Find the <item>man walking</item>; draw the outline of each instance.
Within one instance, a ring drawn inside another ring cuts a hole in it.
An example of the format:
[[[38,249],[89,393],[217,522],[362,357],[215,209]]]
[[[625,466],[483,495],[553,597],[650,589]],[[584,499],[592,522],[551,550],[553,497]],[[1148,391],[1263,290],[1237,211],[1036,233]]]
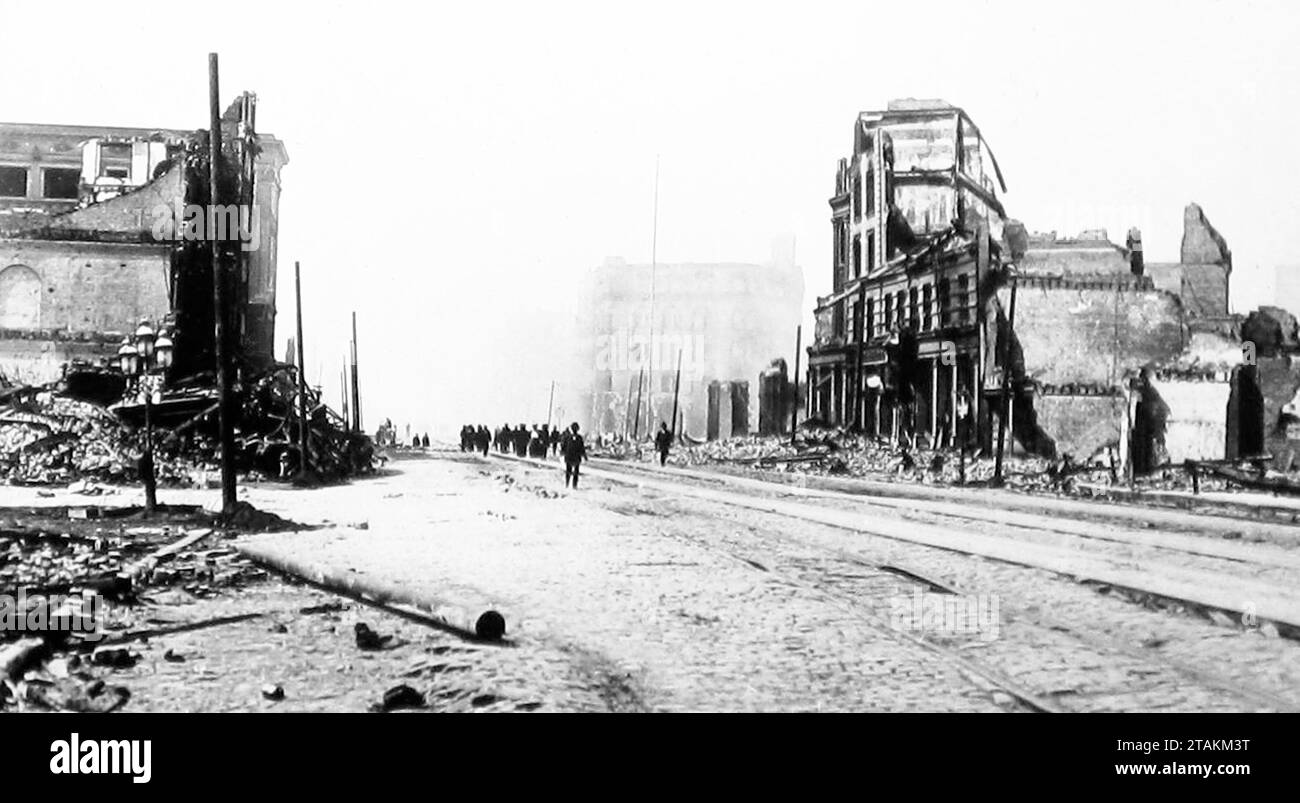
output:
[[[585,445],[583,438],[579,433],[579,423],[573,422],[561,441],[560,447],[565,463],[565,482],[566,488],[570,487],[570,481],[574,489],[578,488],[578,483],[581,463],[587,456]]]
[[[668,429],[666,423],[661,422],[661,430],[656,434],[655,441],[655,446],[659,454],[661,466],[665,466],[673,438],[672,434]]]

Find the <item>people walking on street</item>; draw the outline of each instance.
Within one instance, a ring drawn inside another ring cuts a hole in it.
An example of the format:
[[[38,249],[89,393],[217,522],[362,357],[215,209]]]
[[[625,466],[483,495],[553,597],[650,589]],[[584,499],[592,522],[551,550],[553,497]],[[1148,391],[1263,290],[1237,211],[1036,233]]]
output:
[[[483,456],[487,456],[491,447],[492,437],[489,429],[483,425],[479,425],[477,432],[477,441],[476,445]]]
[[[430,447],[430,440],[427,432],[422,435],[421,442],[421,446],[426,449]]]
[[[664,422],[661,422],[661,426],[660,430],[655,437],[655,447],[659,454],[661,466],[665,465],[672,444],[673,436]]]
[[[527,457],[527,450],[530,439],[530,434],[525,424],[520,423],[514,434],[514,449],[517,457]]]
[[[565,484],[567,489],[571,484],[575,490],[578,486],[581,462],[588,457],[583,437],[579,434],[580,426],[575,421],[564,435],[560,447],[565,463]]]
[[[557,426],[555,429],[551,430],[549,447],[552,456],[556,455],[562,438],[561,429]]]

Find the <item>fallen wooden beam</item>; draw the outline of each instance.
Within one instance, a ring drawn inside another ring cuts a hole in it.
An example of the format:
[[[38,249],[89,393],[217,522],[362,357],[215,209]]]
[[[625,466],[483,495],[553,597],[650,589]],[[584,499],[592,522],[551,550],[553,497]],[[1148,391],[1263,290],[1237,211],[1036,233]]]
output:
[[[451,594],[436,596],[378,578],[353,572],[333,571],[277,552],[260,544],[236,544],[236,549],[249,558],[280,573],[296,576],[323,588],[355,598],[374,602],[416,615],[437,626],[463,637],[499,642],[500,634],[493,638],[492,615],[503,619],[502,615],[483,601],[453,598]]]

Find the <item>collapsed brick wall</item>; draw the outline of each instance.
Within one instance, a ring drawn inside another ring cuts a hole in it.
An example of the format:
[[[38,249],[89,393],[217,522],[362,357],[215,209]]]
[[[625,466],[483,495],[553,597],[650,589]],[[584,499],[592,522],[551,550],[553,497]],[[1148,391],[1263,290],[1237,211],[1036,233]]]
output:
[[[131,236],[140,240],[165,241],[176,230],[174,220],[178,201],[183,202],[183,165],[175,164],[164,174],[143,187],[108,200],[49,219],[46,228],[53,233],[118,234]]]
[[[1159,364],[1176,358],[1182,352],[1185,336],[1179,299],[1159,290],[1147,290],[1104,288],[1100,285],[1081,286],[1070,283],[1022,282],[1017,292],[1015,332],[1024,359],[1024,377],[1041,385],[1057,386],[1073,384],[1116,386],[1127,373],[1150,363]],[[1009,288],[1001,289],[998,300],[1004,310],[1009,307]]]

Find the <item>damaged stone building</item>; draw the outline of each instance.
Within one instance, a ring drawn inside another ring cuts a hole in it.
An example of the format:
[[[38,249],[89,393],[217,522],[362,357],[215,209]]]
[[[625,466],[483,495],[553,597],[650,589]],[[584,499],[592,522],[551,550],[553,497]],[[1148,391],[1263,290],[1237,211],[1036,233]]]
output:
[[[1020,222],[1006,218],[997,191],[1006,192],[998,166],[978,128],[966,113],[941,101],[892,102],[885,111],[861,113],[855,122],[853,155],[839,162],[832,199],[833,293],[818,300],[816,338],[809,350],[808,403],[812,418],[900,441],[941,448],[958,442],[960,410],[970,410],[970,445],[992,448],[1002,411],[1007,411],[1008,448],[1043,455],[1131,464],[1138,473],[1185,460],[1211,460],[1299,452],[1288,438],[1297,387],[1295,319],[1280,311],[1243,317],[1229,313],[1232,252],[1197,204],[1186,207],[1180,257],[1177,263],[1147,262],[1137,229],[1119,246],[1099,229],[1068,238],[1028,232]],[[1011,403],[1003,406],[1004,364],[1011,366],[1004,386]]]
[[[1146,263],[1139,231],[1129,231],[1124,247],[1111,242],[1104,230],[1089,231],[1072,238],[1027,233],[1018,222],[1008,226],[1005,246],[1016,266],[1017,310],[1011,339],[1012,442],[1040,455],[1070,455],[1079,460],[1099,459],[1111,449],[1122,463],[1131,457],[1138,472],[1172,461],[1234,458],[1262,453],[1261,415],[1253,370],[1243,365],[1239,326],[1227,307],[1232,254],[1196,204],[1187,207],[1180,263]],[[999,310],[1009,306],[1010,287],[1002,286],[996,296]],[[993,338],[1006,334],[1005,328],[994,331]]]
[[[678,411],[686,432],[699,439],[746,435],[757,428],[759,413],[758,381],[774,360],[793,355],[795,330],[801,316],[804,280],[791,255],[776,249],[768,264],[721,263],[630,264],[613,257],[592,272],[583,309],[590,312],[579,324],[584,376],[591,379],[575,401],[583,427],[599,435],[646,433],[671,420],[680,354],[681,376]],[[639,428],[634,422],[640,397]]]
[[[11,385],[44,385],[72,373],[72,381],[92,375],[144,317],[157,323],[167,318],[175,327],[176,359],[173,374],[178,380],[213,369],[211,256],[203,226],[207,194],[207,131],[4,123],[0,125],[0,379]],[[256,98],[247,92],[236,100],[223,117],[223,148],[226,165],[225,256],[231,266],[232,321],[241,371],[261,371],[273,362],[279,173],[288,160],[282,142],[254,129]]]
[[[831,200],[833,243],[833,293],[817,301],[815,339],[808,351],[808,410],[811,418],[833,426],[849,426],[881,437],[918,438],[935,444],[956,442],[959,400],[966,399],[977,419],[987,419],[987,399],[975,391],[985,376],[985,341],[978,330],[987,317],[980,312],[981,291],[1002,268],[1000,244],[1005,212],[997,194],[1006,190],[996,161],[978,127],[964,111],[941,101],[894,101],[886,110],[861,113],[855,123],[852,156],[840,161]]]

